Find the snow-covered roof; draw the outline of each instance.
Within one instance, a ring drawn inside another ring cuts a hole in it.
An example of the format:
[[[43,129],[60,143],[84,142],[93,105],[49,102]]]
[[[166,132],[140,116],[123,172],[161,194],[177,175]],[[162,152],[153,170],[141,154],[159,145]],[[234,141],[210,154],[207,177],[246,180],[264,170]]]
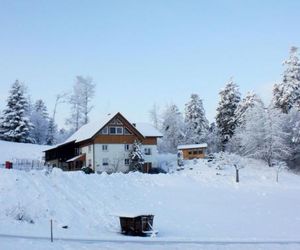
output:
[[[146,123],[134,123],[136,124],[135,126],[138,131],[145,137],[162,137],[163,135],[154,127],[150,124]]]
[[[119,113],[114,113],[108,115],[97,121],[91,122],[85,125],[84,125],[77,131],[73,134],[64,142],[60,144],[54,146],[48,149],[53,149],[65,144],[73,142],[77,143],[80,142],[90,139],[115,116]],[[144,137],[162,137],[162,134],[155,128],[150,124],[144,123],[137,123],[136,122],[135,127]]]
[[[207,143],[203,143],[201,144],[195,144],[183,145],[179,145],[177,148],[178,150],[187,149],[204,148],[205,148],[207,147]]]
[[[116,114],[110,114],[97,121],[91,122],[85,125],[84,125],[77,131],[68,138],[64,143],[65,144],[73,141],[77,143],[78,142],[84,141],[89,139],[95,135],[101,128],[113,118]]]
[[[72,162],[84,156],[85,156],[85,154],[81,154],[79,155],[78,155],[72,158],[67,160],[66,162]]]
[[[73,141],[78,142],[80,142],[89,139],[95,135],[99,130],[113,118],[116,114],[110,114],[100,120],[93,122],[91,122],[83,126],[66,140],[65,143]],[[145,137],[153,136],[156,137],[161,137],[162,135],[161,133],[154,128],[151,124],[143,123],[136,123],[136,129]]]
[[[113,213],[110,215],[120,217],[135,218],[133,217],[143,216],[154,215],[154,213],[147,211],[130,211],[122,212],[124,211],[120,212],[118,211]]]
[[[113,214],[113,216],[121,217],[130,218],[135,218],[141,216],[146,216],[153,215],[148,213],[144,213],[128,214],[124,213],[122,214]]]
[[[48,147],[46,151],[45,149],[43,152],[51,150],[63,145],[68,144],[66,143],[70,143],[73,141],[67,141],[54,145]]]

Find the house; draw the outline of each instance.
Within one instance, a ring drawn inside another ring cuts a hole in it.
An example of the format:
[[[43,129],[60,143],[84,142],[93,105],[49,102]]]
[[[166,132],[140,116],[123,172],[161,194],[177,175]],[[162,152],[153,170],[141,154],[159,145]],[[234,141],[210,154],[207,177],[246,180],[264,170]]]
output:
[[[177,147],[178,151],[178,157],[180,156],[183,160],[187,160],[203,158],[205,157],[205,153],[207,146],[206,142],[201,144],[196,144],[184,145],[180,145]]]
[[[133,144],[136,140],[142,144],[141,149],[144,155],[144,165],[148,171],[152,167],[156,167],[157,145],[157,139],[162,137],[161,133],[149,124],[143,123],[131,123],[120,113],[104,117],[101,121],[89,123],[83,126],[63,143],[55,146],[45,151],[45,159],[47,163],[53,166],[58,167],[64,170],[78,170],[85,166],[89,166],[96,172],[129,172],[129,154]]]

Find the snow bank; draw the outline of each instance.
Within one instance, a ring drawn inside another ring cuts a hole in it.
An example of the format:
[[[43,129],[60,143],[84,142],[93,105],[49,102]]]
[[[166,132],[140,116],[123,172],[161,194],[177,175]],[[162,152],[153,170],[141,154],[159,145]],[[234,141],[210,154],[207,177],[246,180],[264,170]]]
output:
[[[172,170],[175,170],[177,165],[177,156],[176,154],[166,153],[164,154],[158,154],[157,156],[157,160],[159,168],[160,168],[166,171],[167,172],[172,172]]]
[[[281,173],[279,183],[275,183],[275,171],[258,161],[248,161],[247,166],[240,171],[240,184],[235,183],[234,170],[230,165],[218,169],[216,163],[208,164],[203,160],[187,162],[186,169],[172,174],[149,175],[140,173],[118,174],[96,174],[86,175],[81,172],[63,172],[58,169],[54,169],[51,174],[46,171],[33,171],[29,172],[0,169],[0,234],[10,234],[40,236],[49,236],[49,220],[54,219],[54,237],[100,239],[133,239],[119,234],[119,219],[114,215],[121,211],[126,213],[147,212],[154,214],[154,228],[160,231],[156,239],[165,240],[299,240],[300,220],[300,199],[299,195],[300,187],[300,177],[286,171]],[[24,215],[24,219],[18,219],[20,214]],[[67,225],[68,229],[61,228]],[[133,237],[134,241],[140,238]]]

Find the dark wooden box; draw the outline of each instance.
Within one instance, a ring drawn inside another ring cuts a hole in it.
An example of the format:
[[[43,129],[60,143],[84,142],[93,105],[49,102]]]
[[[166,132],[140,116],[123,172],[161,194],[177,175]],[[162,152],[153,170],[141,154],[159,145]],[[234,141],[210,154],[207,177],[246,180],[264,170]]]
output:
[[[138,216],[131,216],[133,217],[125,216],[120,216],[121,233],[127,235],[142,236],[146,236],[152,233],[153,231],[153,223],[154,215],[140,215]]]

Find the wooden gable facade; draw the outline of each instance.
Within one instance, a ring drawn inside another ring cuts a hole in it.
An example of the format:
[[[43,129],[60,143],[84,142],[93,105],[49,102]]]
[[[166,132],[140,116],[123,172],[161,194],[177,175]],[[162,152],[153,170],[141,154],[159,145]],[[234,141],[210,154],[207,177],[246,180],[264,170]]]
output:
[[[90,142],[90,143],[113,144],[132,144],[136,140],[140,141],[143,145],[157,145],[157,137],[145,137],[136,129],[134,125],[127,121],[128,120],[119,113],[97,132]]]

